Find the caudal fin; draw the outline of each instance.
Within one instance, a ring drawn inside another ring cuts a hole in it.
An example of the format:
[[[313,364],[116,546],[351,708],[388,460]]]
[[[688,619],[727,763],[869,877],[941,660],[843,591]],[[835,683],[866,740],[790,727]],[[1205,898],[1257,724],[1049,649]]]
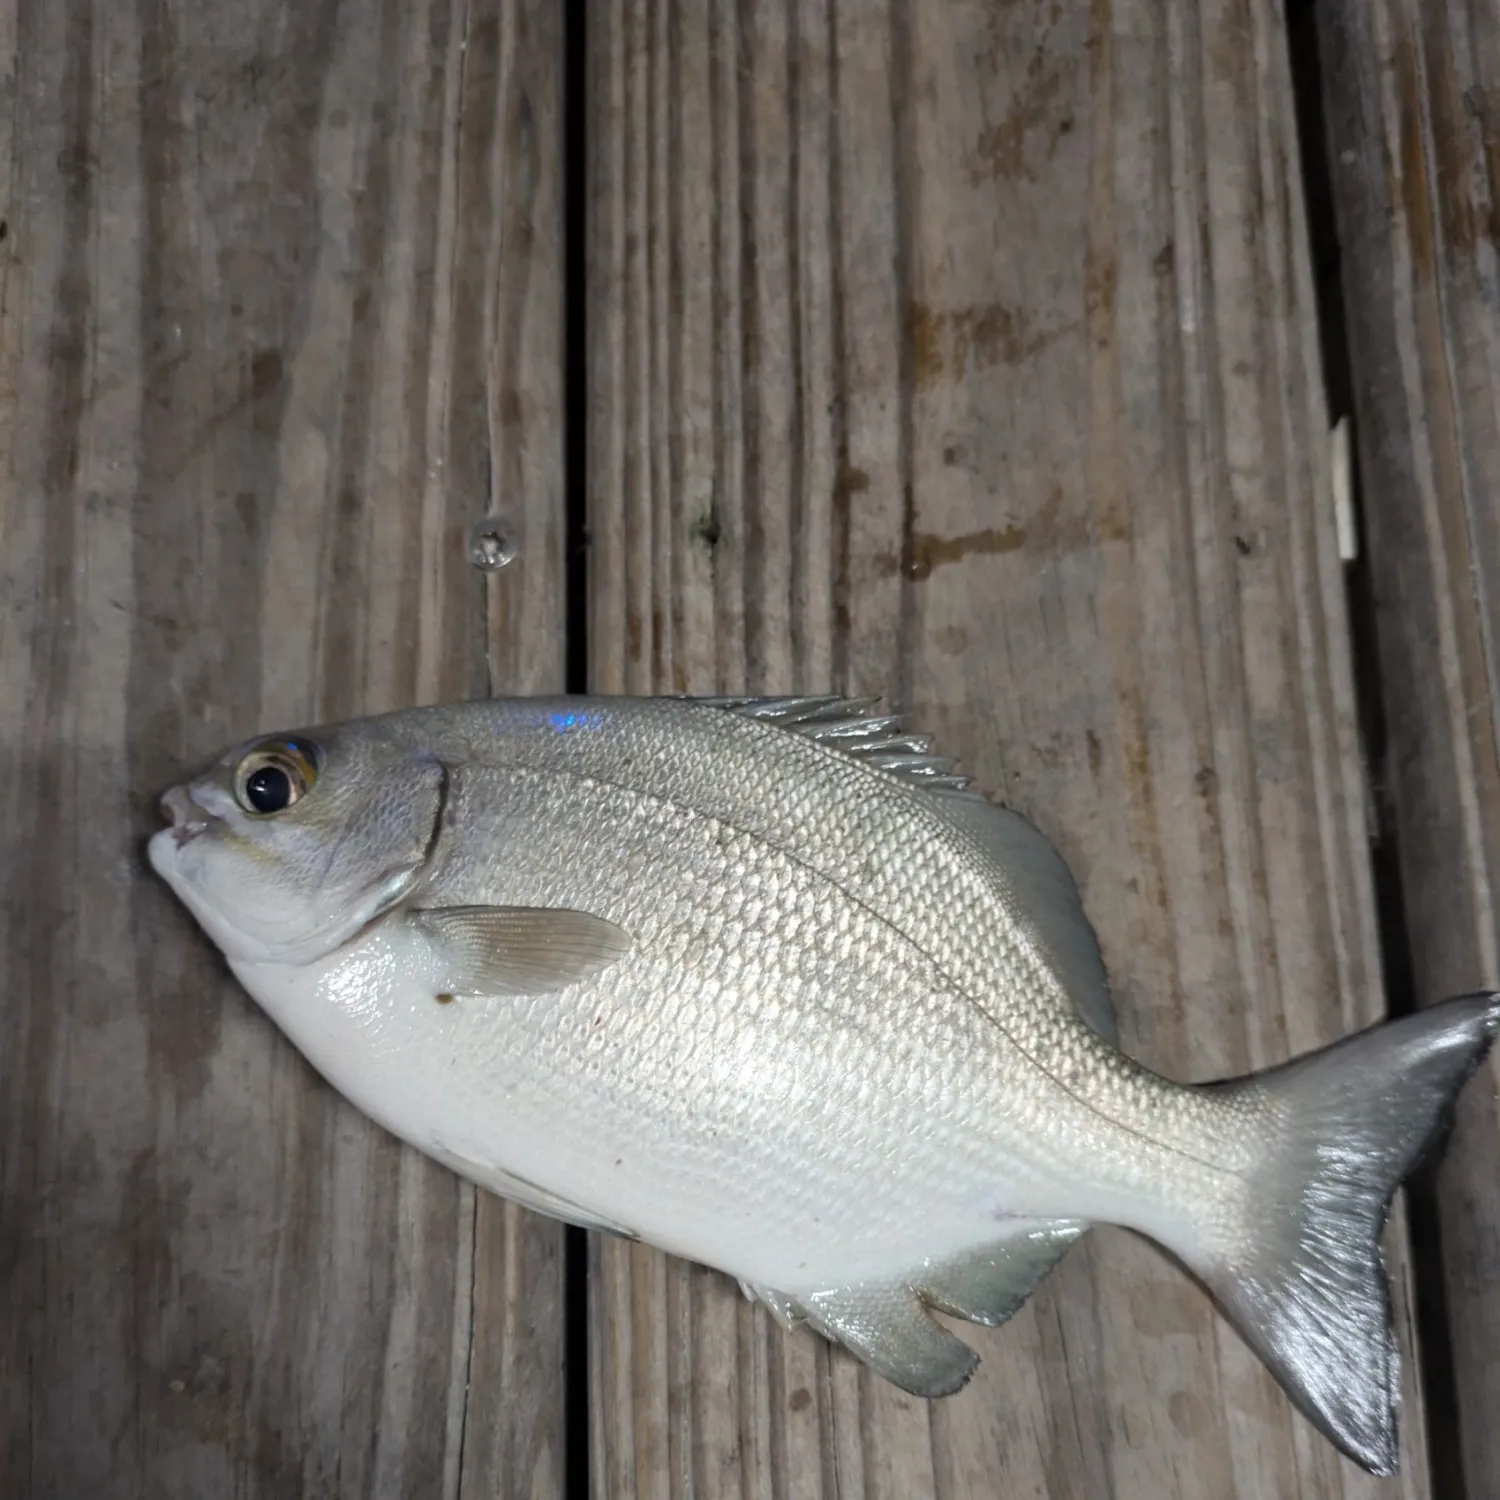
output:
[[[1461,997],[1343,1040],[1331,1047],[1253,1077],[1215,1086],[1254,1101],[1270,1123],[1271,1149],[1250,1188],[1255,1229],[1248,1242],[1195,1267],[1230,1318],[1302,1410],[1349,1456],[1376,1475],[1396,1472],[1399,1362],[1378,1243],[1394,1193],[1442,1128],[1450,1105],[1500,1029],[1500,993]]]

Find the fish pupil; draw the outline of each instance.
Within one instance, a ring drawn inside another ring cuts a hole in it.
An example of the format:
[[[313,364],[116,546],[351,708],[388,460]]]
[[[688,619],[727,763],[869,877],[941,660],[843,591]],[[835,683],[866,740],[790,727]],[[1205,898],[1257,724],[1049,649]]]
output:
[[[276,766],[263,766],[254,771],[244,783],[246,801],[257,813],[270,814],[283,810],[291,803],[293,790],[290,778],[286,771]]]

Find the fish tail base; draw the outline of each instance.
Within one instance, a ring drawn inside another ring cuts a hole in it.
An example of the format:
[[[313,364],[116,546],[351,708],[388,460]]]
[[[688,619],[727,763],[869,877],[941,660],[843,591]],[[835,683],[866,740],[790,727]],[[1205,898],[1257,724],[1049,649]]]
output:
[[[1354,1036],[1308,1057],[1214,1089],[1253,1096],[1267,1123],[1269,1151],[1252,1184],[1250,1229],[1243,1242],[1194,1266],[1224,1311],[1304,1413],[1349,1456],[1373,1474],[1388,1476],[1396,1471],[1399,1359],[1379,1242],[1395,1191],[1442,1130],[1454,1099],[1500,1030],[1500,993],[1457,998]]]

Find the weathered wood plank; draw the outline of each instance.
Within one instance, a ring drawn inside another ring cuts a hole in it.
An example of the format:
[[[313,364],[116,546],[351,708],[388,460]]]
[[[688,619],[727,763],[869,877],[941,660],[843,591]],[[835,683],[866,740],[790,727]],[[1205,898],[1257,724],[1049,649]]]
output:
[[[0,498],[0,994],[0,1180],[7,1317],[0,1321],[0,1491],[13,1496],[559,1495],[563,1471],[561,1230],[476,1195],[366,1122],[319,1081],[241,991],[139,855],[159,789],[233,739],[272,726],[487,690],[561,685],[559,23],[554,5],[496,0],[110,5],[91,0],[18,0],[0,6],[6,140],[0,254],[0,421],[8,438]],[[467,562],[466,528],[498,498],[522,549],[512,569],[487,582]]]
[[[1460,5],[1335,0],[1318,8],[1331,179],[1338,226],[1359,455],[1366,561],[1373,598],[1387,746],[1377,776],[1394,828],[1416,1004],[1500,982],[1496,906],[1500,877],[1500,752],[1496,708],[1500,685],[1500,312],[1500,7],[1490,0]],[[1434,1433],[1448,1493],[1500,1495],[1500,1171],[1500,1060],[1461,1099],[1454,1132],[1435,1177],[1458,1434],[1448,1413],[1434,1413]]]
[[[1116,982],[1126,1046],[1169,1074],[1203,1079],[1266,1064],[1355,1028],[1382,1013],[1342,588],[1326,472],[1326,439],[1282,19],[1268,0],[1076,5],[628,4],[590,7],[591,669],[599,690],[881,692],[916,714],[988,787],[1036,817],[1078,870]],[[594,1489],[599,1496],[1316,1496],[1426,1493],[1422,1405],[1408,1378],[1403,1478],[1377,1484],[1346,1463],[1301,1420],[1199,1291],[1148,1246],[1100,1231],[1004,1330],[968,1330],[985,1361],[963,1394],[932,1406],[908,1400],[806,1332],[785,1338],[722,1277],[632,1246],[595,1245],[591,1312]],[[1399,1223],[1392,1236],[1403,1339],[1407,1321]]]

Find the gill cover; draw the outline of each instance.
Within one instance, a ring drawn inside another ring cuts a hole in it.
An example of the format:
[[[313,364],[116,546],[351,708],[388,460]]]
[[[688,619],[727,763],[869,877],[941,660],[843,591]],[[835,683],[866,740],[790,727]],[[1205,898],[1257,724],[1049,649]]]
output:
[[[441,826],[447,780],[446,770],[439,760],[425,757],[404,762],[381,777],[368,796],[353,803],[343,819],[328,857],[326,896],[318,901],[313,923],[295,935],[265,937],[266,961],[292,965],[310,962],[344,945],[375,919],[396,906],[414,890],[434,848]],[[362,881],[347,878],[357,870],[368,876]]]
[[[229,959],[250,964],[301,965],[314,962],[344,945],[370,923],[413,893],[434,850],[443,817],[448,776],[442,763],[431,755],[387,754],[379,743],[333,735],[316,750],[323,763],[315,778],[301,777],[290,793],[275,777],[297,769],[282,752],[283,741],[258,741],[229,756],[205,776],[168,794],[163,804],[174,824],[150,840],[150,861]],[[269,770],[258,789],[251,779]]]

